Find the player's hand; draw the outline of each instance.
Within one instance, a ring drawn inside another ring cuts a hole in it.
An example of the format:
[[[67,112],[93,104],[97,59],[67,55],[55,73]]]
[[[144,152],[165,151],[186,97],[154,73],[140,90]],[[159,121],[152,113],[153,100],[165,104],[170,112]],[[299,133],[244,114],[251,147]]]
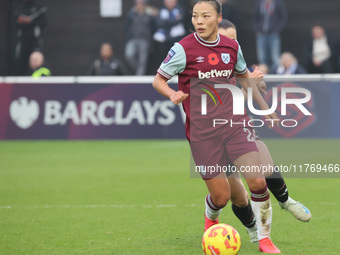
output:
[[[263,82],[264,75],[262,71],[256,66],[253,71],[253,72],[250,73],[251,78],[253,78],[253,79],[257,86],[258,86],[258,85],[262,80]]]
[[[270,129],[275,126],[279,127],[279,120],[277,115],[274,111],[272,114],[263,116],[267,119],[265,120],[267,120],[269,129]]]
[[[262,71],[256,66],[253,71],[253,72],[250,73],[252,78],[257,79],[263,79],[264,77],[264,75]]]
[[[170,98],[171,102],[172,102],[177,105],[186,99],[189,95],[189,94],[183,92],[183,91],[180,90],[170,96]]]
[[[261,81],[257,84],[257,87],[260,93],[264,95],[268,94],[267,93],[266,91],[267,87],[266,84],[263,80]]]

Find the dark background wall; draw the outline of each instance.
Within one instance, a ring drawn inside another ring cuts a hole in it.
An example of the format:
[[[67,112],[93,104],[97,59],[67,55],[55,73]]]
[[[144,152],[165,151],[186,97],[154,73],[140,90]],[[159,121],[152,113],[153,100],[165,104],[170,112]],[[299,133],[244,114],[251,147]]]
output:
[[[7,56],[6,52],[7,48],[7,37],[8,39],[7,30],[7,14],[9,7],[9,1],[7,0],[5,1],[0,1],[0,76],[5,74],[6,72],[6,60]]]
[[[124,60],[124,53],[125,35],[124,31],[125,23],[125,15],[133,5],[134,0],[123,0],[123,10],[124,16],[119,18],[101,18],[99,10],[99,0],[40,0],[39,2],[48,7],[47,16],[48,22],[44,32],[44,53],[54,75],[85,75],[93,59],[98,56],[99,45],[106,40],[113,44],[116,56]],[[320,23],[340,42],[340,0],[286,0],[289,16],[289,21],[282,34],[282,50],[290,51],[300,58],[304,43],[309,35],[311,26],[316,23]],[[239,41],[243,49],[246,60],[248,64],[256,63],[255,38],[251,25],[253,0],[234,1],[238,8],[239,20],[238,31]],[[10,7],[11,0],[0,0],[0,75],[8,74],[6,57],[7,57],[8,20],[7,18]],[[157,7],[161,6],[162,0],[150,0],[149,3]],[[181,4],[189,9],[189,0],[179,0]],[[153,75],[156,68],[152,67],[148,72]],[[191,17],[188,10],[188,22]]]

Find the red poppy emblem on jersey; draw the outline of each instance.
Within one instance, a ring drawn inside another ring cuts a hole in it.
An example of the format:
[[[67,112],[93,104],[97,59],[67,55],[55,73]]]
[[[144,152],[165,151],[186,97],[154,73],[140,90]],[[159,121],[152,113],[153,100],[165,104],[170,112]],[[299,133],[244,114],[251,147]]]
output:
[[[217,54],[213,53],[212,53],[208,55],[208,58],[209,64],[213,65],[217,65],[219,62],[219,60]]]

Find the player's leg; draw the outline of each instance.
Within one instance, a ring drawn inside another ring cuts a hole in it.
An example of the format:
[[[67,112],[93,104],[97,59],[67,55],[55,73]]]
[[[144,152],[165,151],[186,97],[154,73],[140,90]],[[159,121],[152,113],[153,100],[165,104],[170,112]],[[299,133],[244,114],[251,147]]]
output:
[[[242,181],[238,172],[236,172],[228,176],[228,181],[230,187],[231,195],[230,199],[232,203],[232,209],[235,215],[242,223],[246,228],[252,243],[258,242],[258,235],[257,231],[256,220],[249,201],[249,196],[247,191]]]
[[[253,171],[246,172],[242,171],[247,167],[260,166],[261,164],[260,157],[258,152],[250,152],[241,156],[234,161],[234,165],[239,169],[240,169],[246,181],[248,186],[251,193],[252,207],[257,221],[260,223],[258,227],[259,229],[259,240],[270,236],[271,214],[271,208],[269,194],[266,184],[265,180],[261,174],[261,173]],[[267,216],[266,220],[260,218],[261,214]]]
[[[230,198],[230,189],[229,184],[226,178],[224,172],[215,177],[211,179],[205,180],[206,185],[210,193],[206,196],[205,203],[205,218],[206,216],[205,223],[205,231],[213,225],[218,224],[218,217],[221,212],[222,208],[225,207]]]
[[[261,165],[260,153],[256,151],[252,151],[245,154],[239,157],[234,161],[234,165],[239,169],[240,169],[246,179],[246,181],[251,193],[252,207],[258,226],[259,250],[266,253],[280,253],[280,250],[271,242],[270,237],[271,226],[272,216],[272,209],[269,194],[264,176],[259,172],[255,171],[256,167],[259,169]],[[242,172],[247,169],[254,169],[250,172]]]
[[[281,207],[285,209],[291,213],[295,218],[301,221],[306,222],[310,220],[312,215],[308,208],[296,201],[289,197],[288,189],[286,184],[280,172],[278,171],[268,171],[264,173],[266,180],[268,188],[278,201]],[[265,166],[274,166],[273,160],[267,147],[263,141],[257,139],[257,143],[260,154],[262,164]]]
[[[192,156],[196,166],[200,166],[200,173],[202,178],[205,182],[209,192],[205,199],[205,229],[206,231],[209,227],[218,223],[218,217],[222,209],[227,203],[230,198],[230,190],[228,182],[224,172],[214,171],[213,170],[209,171],[209,168],[217,165],[222,166],[227,165],[227,158],[225,155],[225,151],[222,137],[216,137],[214,138],[208,139],[200,141],[191,141],[190,145]]]

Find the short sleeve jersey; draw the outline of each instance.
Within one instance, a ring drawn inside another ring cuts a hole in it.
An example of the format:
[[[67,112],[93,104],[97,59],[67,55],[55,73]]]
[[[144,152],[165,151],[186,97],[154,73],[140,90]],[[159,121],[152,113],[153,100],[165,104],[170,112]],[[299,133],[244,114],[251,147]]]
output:
[[[197,35],[197,33],[194,33],[184,38],[173,46],[170,50],[167,56],[157,71],[160,75],[167,79],[171,79],[173,76],[178,74],[179,79],[178,84],[178,89],[190,94],[190,79],[228,78],[232,78],[234,73],[241,75],[247,73],[246,63],[243,56],[242,51],[237,41],[231,39],[227,37],[218,34],[216,42],[209,42],[204,40]],[[186,135],[189,141],[190,139],[190,97],[182,102],[184,110],[186,113]],[[226,116],[232,117],[232,99],[229,99],[229,104],[224,109]]]

